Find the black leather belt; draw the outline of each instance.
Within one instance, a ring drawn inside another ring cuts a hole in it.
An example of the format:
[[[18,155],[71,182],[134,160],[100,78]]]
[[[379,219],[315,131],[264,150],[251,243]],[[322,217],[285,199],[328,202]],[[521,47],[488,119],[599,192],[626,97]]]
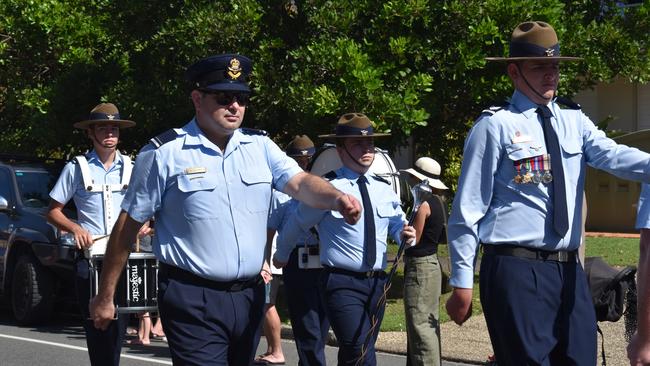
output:
[[[253,287],[262,283],[263,280],[260,274],[252,278],[245,280],[223,281],[214,281],[196,275],[190,272],[175,266],[170,265],[159,261],[159,273],[168,277],[168,278],[190,283],[194,285],[227,292],[238,292]]]
[[[577,250],[569,251],[550,251],[525,247],[510,245],[499,245],[483,244],[483,253],[486,255],[495,255],[510,256],[545,261],[554,261],[566,263],[571,262],[576,262],[578,257]]]
[[[344,269],[327,266],[323,266],[325,271],[332,273],[342,274],[352,276],[356,278],[362,278],[360,279],[370,278],[379,278],[383,279],[387,276],[386,272],[382,270],[376,271],[370,271],[360,272]]]

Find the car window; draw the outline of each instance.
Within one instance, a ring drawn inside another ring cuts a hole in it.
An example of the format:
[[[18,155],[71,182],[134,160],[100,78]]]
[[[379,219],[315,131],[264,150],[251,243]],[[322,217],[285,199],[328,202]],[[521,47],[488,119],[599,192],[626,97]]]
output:
[[[17,183],[23,205],[27,207],[39,208],[46,207],[49,203],[49,193],[55,182],[54,177],[47,172],[29,171],[25,171],[17,170],[15,173]]]
[[[11,187],[13,186],[9,172],[5,169],[0,168],[0,196],[4,197],[10,204],[13,198],[11,193],[12,191]]]

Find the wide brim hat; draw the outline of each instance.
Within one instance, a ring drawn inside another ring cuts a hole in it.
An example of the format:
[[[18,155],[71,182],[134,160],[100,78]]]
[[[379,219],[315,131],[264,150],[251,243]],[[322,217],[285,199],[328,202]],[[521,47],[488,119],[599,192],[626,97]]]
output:
[[[74,127],[80,129],[88,129],[91,125],[106,124],[116,124],[121,129],[133,127],[137,124],[134,121],[122,119],[121,118],[119,111],[115,105],[111,103],[101,103],[93,108],[91,111],[88,119],[73,124]]]
[[[306,135],[297,135],[287,146],[285,151],[287,155],[293,157],[306,156],[310,157],[314,155],[316,150],[313,141]]]
[[[200,60],[191,65],[185,72],[185,78],[191,85],[192,89],[222,91],[230,91],[251,92],[247,80],[252,68],[252,61],[246,56],[235,54],[221,54],[208,57]]]
[[[403,170],[399,170],[402,172],[408,173],[412,175],[421,181],[426,179],[431,187],[442,190],[448,190],[449,188],[440,180],[441,168],[440,164],[432,158],[423,157],[416,160],[413,168]]]
[[[518,25],[513,32],[511,38],[508,57],[490,57],[484,58],[488,61],[507,62],[530,60],[559,61],[579,61],[583,59],[579,57],[565,56],[560,56],[560,47],[557,35],[552,26],[547,23],[540,21],[528,21]]]
[[[348,138],[352,137],[359,138],[368,138],[390,136],[390,134],[384,133],[375,133],[373,127],[372,121],[365,115],[361,113],[347,113],[340,117],[336,126],[333,134],[319,135],[320,138]]]

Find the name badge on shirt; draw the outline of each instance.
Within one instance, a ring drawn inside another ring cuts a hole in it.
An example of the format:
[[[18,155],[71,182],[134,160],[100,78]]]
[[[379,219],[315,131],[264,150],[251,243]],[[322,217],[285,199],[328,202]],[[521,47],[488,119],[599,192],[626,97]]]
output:
[[[185,169],[184,172],[186,175],[195,174],[200,174],[205,173],[207,172],[207,168],[203,167],[191,167]]]
[[[529,135],[523,135],[518,131],[514,134],[516,135],[512,137],[511,142],[514,144],[519,143],[532,142],[532,137]]]

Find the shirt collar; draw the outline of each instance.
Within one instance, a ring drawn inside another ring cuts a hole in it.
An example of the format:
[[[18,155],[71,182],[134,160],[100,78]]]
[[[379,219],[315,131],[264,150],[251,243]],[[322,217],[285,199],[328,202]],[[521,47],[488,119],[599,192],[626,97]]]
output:
[[[356,185],[358,178],[362,175],[350,169],[345,166],[343,166],[337,170],[337,176],[339,176],[345,178],[349,180],[352,186]],[[371,178],[370,180],[371,173],[369,169],[364,175],[365,175],[368,182],[369,183],[371,182]]]
[[[536,111],[539,105],[531,101],[526,95],[517,90],[516,89],[511,98],[510,103],[527,118],[536,118],[537,114]]]
[[[85,155],[87,160],[89,164],[95,164],[101,166],[103,169],[103,164],[100,159],[95,149],[93,149]],[[114,161],[111,167],[115,167],[120,166],[123,164],[123,158],[119,150],[116,150],[116,153]]]

